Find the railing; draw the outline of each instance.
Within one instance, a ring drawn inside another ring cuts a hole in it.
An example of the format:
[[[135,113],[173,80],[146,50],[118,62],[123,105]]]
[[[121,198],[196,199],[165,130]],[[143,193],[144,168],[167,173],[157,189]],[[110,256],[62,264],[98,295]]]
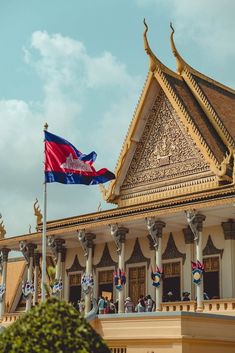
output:
[[[8,313],[4,315],[3,316],[0,322],[3,326],[12,324],[14,322],[23,314],[21,313]]]
[[[110,347],[112,353],[127,353],[127,348],[125,347],[114,347],[116,348]]]
[[[188,311],[192,312],[196,311],[196,302],[194,301],[180,301],[178,302],[163,302],[162,305],[162,311],[165,312],[183,311]]]
[[[221,314],[235,315],[235,300],[233,297],[232,299],[228,298],[229,299],[220,299],[204,300],[203,303],[203,312],[207,312]],[[197,308],[196,301],[179,301],[177,302],[166,302],[162,303],[162,311],[164,312],[185,311],[189,312],[193,312],[197,311]]]
[[[217,313],[235,315],[235,300],[234,298],[232,299],[216,299],[208,300],[203,302],[204,306],[204,311],[202,312],[206,312]]]

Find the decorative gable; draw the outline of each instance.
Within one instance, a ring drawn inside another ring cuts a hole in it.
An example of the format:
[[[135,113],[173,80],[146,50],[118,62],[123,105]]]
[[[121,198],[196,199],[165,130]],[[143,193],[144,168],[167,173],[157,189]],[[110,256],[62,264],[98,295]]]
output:
[[[143,133],[138,143],[127,173],[120,190],[121,199],[126,200],[144,194],[155,193],[157,188],[166,189],[176,188],[180,184],[195,181],[211,174],[209,166],[190,135],[186,131],[176,112],[162,90],[160,93],[156,99],[148,117]]]

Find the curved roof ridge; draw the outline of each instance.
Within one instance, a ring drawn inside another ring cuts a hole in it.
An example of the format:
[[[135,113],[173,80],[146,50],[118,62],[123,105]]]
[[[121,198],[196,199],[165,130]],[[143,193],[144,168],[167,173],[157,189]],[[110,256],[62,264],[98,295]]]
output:
[[[146,52],[149,57],[150,63],[149,70],[153,72],[155,71],[157,67],[159,68],[165,73],[169,74],[174,77],[181,78],[179,74],[173,71],[162,63],[156,56],[153,52],[149,45],[148,38],[147,39],[148,26],[144,18],[145,31],[144,29],[143,37],[144,43],[144,48]]]
[[[208,76],[200,72],[188,64],[182,57],[179,53],[176,47],[174,40],[174,35],[175,31],[173,27],[172,23],[170,23],[170,27],[172,31],[170,37],[171,47],[174,57],[175,55],[177,66],[177,71],[180,76],[182,72],[186,67],[190,72],[190,73],[199,77],[229,92],[235,94],[235,89],[232,88],[227,86]]]

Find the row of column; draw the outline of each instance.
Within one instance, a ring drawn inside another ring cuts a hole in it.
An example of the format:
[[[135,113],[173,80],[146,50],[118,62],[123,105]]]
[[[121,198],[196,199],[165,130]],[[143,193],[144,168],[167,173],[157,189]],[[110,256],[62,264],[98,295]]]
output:
[[[40,255],[36,250],[36,245],[22,241],[20,244],[20,248],[28,264],[27,275],[27,283],[31,284],[34,276],[34,293],[30,292],[30,288],[28,288],[29,294],[26,299],[26,310],[30,310],[31,306],[37,304],[38,300],[38,286]],[[78,232],[78,237],[86,258],[86,266],[85,273],[88,279],[87,286],[88,288],[85,293],[85,313],[89,312],[91,308],[92,290],[89,290],[89,284],[91,288],[92,280],[92,257],[94,242],[96,235],[92,233],[86,233],[84,229]],[[146,224],[155,252],[155,266],[162,270],[162,236],[165,223],[152,217],[146,219]],[[189,211],[185,214],[194,239],[196,252],[195,256],[198,261],[202,263],[202,237],[203,223],[205,220],[205,216],[201,214],[197,214],[193,211]],[[128,229],[124,227],[119,227],[118,224],[111,224],[110,229],[111,235],[115,243],[118,256],[118,268],[124,271],[125,265],[125,240]],[[54,256],[56,264],[55,279],[59,280],[63,277],[62,269],[65,259],[64,239],[56,239],[53,237],[49,237],[48,244]],[[4,289],[6,286],[6,278],[8,255],[10,249],[4,247],[1,251],[1,259],[2,271],[0,297],[0,316],[4,315],[5,305],[5,300]],[[225,236],[225,239],[235,239],[235,222],[231,220],[222,224]],[[203,301],[203,280],[196,287],[197,309],[202,311]],[[160,312],[162,301],[162,284],[156,288],[156,310]],[[119,313],[124,312],[124,290],[118,291]],[[60,292],[59,297],[63,297]]]
[[[38,281],[40,277],[40,263],[41,253],[36,251],[37,245],[32,243],[27,243],[24,241],[20,241],[20,249],[27,263],[27,270],[26,281],[23,282],[22,287],[22,292],[26,299],[26,311],[30,310],[32,306],[37,304],[39,295],[39,285]],[[56,264],[55,273],[55,277],[54,281],[59,281],[62,276],[62,268],[65,261],[65,252],[66,250],[63,245],[66,242],[62,239],[49,239],[48,244],[51,248],[54,258]],[[8,256],[10,249],[6,248],[1,248],[1,271],[0,298],[0,318],[4,315],[6,303],[5,302],[6,280]],[[57,294],[61,298],[61,292]]]

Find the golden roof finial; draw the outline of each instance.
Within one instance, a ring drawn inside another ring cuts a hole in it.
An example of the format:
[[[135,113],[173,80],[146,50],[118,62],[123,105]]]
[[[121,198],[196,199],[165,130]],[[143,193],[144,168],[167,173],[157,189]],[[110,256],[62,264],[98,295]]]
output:
[[[36,216],[37,228],[41,222],[42,224],[42,219],[43,217],[41,212],[40,207],[38,203],[38,199],[36,197],[36,200],[34,204],[34,215]]]
[[[5,227],[3,223],[3,219],[0,223],[0,239],[4,239],[6,232]],[[2,219],[2,214],[0,214],[0,219]]]
[[[150,69],[152,72],[156,69],[156,65],[157,59],[153,52],[152,51],[149,45],[147,37],[148,27],[146,22],[144,18],[143,24],[144,22],[145,28],[143,35],[144,43],[144,48],[146,52],[149,57],[150,61]]]
[[[177,50],[174,41],[174,35],[175,31],[173,27],[172,23],[170,23],[170,27],[172,31],[170,38],[171,44],[171,48],[174,56],[175,56],[177,64],[177,71],[180,75],[182,73],[183,69],[186,64],[185,62],[180,55]]]

